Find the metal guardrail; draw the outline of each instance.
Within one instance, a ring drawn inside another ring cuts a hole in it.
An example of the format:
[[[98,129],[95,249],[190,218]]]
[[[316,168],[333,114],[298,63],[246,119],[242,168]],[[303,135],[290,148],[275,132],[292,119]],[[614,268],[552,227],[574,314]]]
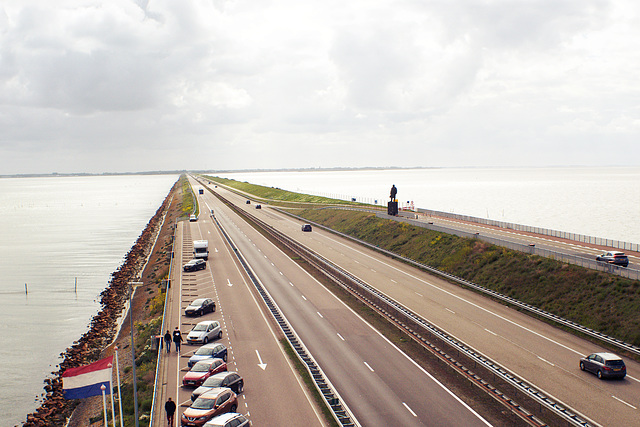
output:
[[[297,335],[294,330],[273,299],[260,281],[244,258],[231,238],[213,214],[212,217],[216,223],[238,259],[263,299],[269,310],[281,329],[300,360],[305,366],[313,380],[318,390],[322,395],[330,408],[334,418],[340,425],[345,427],[360,426],[348,409],[343,403],[337,392]],[[228,201],[218,194],[216,195],[228,204]]]
[[[415,211],[431,216],[443,217],[487,225],[496,226],[502,228],[550,236],[579,242],[637,252],[640,251],[640,244],[611,239],[600,238],[598,237],[543,228],[482,218],[433,210],[419,208]]]

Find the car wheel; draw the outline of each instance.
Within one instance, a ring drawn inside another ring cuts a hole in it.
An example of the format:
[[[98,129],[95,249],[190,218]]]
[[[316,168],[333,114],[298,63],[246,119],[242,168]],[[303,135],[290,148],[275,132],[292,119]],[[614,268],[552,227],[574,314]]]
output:
[[[207,344],[208,342],[208,337],[204,337],[203,342],[203,344]]]
[[[238,394],[242,393],[243,389],[243,383],[244,382],[240,381],[237,387],[237,394]]]
[[[585,371],[585,366],[583,362],[580,362],[580,369],[583,371]]]
[[[602,374],[601,370],[598,370],[596,374],[599,379],[602,379]]]
[[[218,334],[218,339],[221,339],[222,337],[222,332],[221,330]]]
[[[237,408],[237,404],[236,406],[235,404],[231,406],[230,411],[232,413],[236,412]]]

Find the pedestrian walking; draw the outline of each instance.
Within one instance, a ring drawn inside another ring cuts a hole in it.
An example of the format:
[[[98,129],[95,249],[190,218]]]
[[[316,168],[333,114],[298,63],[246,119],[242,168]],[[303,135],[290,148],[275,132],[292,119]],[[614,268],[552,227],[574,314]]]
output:
[[[169,353],[170,353],[170,349],[171,345],[172,337],[169,331],[170,330],[167,330],[164,336],[164,341],[166,348],[166,352]]]
[[[165,404],[165,409],[167,416],[168,425],[169,427],[173,427],[175,413],[176,409],[176,405],[174,401],[173,402],[170,396]]]
[[[183,339],[180,330],[176,327],[173,333],[173,340],[176,350],[177,351],[179,355],[180,350],[180,346]]]

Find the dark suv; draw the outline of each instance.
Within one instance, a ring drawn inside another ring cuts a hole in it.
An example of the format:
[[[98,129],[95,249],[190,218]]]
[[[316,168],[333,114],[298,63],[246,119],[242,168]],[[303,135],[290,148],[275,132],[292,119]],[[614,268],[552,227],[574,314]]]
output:
[[[193,259],[186,263],[183,267],[183,271],[188,272],[201,270],[206,268],[206,263],[203,259],[199,258],[195,259]]]
[[[623,252],[613,251],[609,251],[611,252],[606,252],[596,257],[596,260],[606,262],[610,264],[619,265],[619,266],[628,267],[629,261],[627,256]]]
[[[612,377],[623,378],[626,376],[626,366],[623,360],[617,355],[610,353],[594,353],[586,357],[580,359],[580,363],[579,365],[581,370],[591,372],[597,375],[598,378]]]
[[[302,227],[302,231],[305,232],[311,232],[312,230],[312,226],[309,224],[304,224]]]

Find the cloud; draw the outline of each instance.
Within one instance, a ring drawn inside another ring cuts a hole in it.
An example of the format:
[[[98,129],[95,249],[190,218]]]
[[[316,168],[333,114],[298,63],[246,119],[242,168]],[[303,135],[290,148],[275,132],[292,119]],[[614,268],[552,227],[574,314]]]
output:
[[[618,156],[597,150],[604,142],[638,140],[638,75],[640,64],[638,19],[640,5],[629,0],[554,1],[460,0],[417,1],[357,0],[348,3],[329,0],[322,2],[215,0],[158,1],[132,0],[6,0],[0,14],[0,168],[4,173],[104,171],[268,167],[419,165],[430,166],[584,164],[638,164],[639,147],[627,146],[628,155]],[[198,147],[197,157],[185,147]]]

